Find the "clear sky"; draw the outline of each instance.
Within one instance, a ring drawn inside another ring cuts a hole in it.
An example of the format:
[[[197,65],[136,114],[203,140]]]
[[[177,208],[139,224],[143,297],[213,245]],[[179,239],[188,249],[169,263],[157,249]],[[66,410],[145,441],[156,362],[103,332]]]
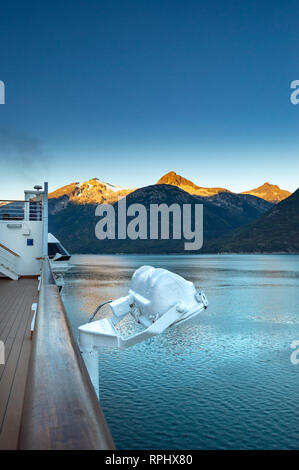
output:
[[[0,199],[22,197],[23,188],[48,180],[51,190],[74,181],[84,181],[93,177],[126,187],[144,186],[155,182],[165,173],[172,169],[201,186],[219,186],[238,191],[250,189],[268,181],[292,191],[299,187],[299,107],[290,103],[290,82],[299,78],[299,0],[215,0],[94,0],[1,1],[0,30],[0,78],[6,85],[6,105],[0,105]]]

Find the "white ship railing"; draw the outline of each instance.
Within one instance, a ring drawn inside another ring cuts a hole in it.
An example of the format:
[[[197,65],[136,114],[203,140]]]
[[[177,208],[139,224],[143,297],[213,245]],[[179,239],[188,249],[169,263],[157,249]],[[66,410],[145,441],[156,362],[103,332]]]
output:
[[[1,271],[1,267],[3,267],[8,270],[13,274],[16,274],[17,270],[17,258],[19,258],[19,255],[0,243],[0,273]]]
[[[41,201],[33,201],[11,200],[0,200],[0,220],[10,221],[13,220],[36,221],[41,221],[43,209]]]

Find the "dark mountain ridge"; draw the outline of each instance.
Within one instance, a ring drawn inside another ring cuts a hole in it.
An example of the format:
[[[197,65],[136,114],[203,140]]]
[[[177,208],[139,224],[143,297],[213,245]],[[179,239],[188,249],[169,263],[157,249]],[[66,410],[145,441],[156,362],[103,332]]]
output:
[[[218,252],[251,253],[257,252],[268,253],[278,252],[293,253],[299,253],[299,188],[292,195],[272,207],[271,209],[254,221],[238,228],[232,232],[207,243],[204,247],[204,252]]]
[[[95,226],[99,219],[95,214],[96,204],[78,204],[68,201],[66,205],[64,193],[60,198],[52,198],[49,202],[49,230],[57,236],[70,252],[83,253],[139,253],[161,253],[184,252],[184,240],[129,240],[98,240],[95,235]],[[143,204],[146,208],[148,216],[150,204],[165,204],[170,205],[176,203],[182,208],[183,204],[204,204],[204,246],[210,240],[223,236],[243,224],[253,221],[269,208],[271,204],[256,197],[225,192],[209,197],[203,197],[192,195],[176,186],[166,184],[156,185],[141,188],[129,194],[126,198],[127,207],[133,203]],[[117,218],[118,210],[117,202],[113,205]]]

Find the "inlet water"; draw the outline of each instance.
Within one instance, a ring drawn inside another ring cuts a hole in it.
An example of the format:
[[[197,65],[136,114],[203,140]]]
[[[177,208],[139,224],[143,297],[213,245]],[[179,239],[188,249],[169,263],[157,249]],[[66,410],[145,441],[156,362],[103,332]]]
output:
[[[104,350],[98,353],[100,402],[118,449],[298,449],[299,408],[298,404],[299,382],[299,367],[290,362],[292,340],[299,340],[299,255],[247,255],[153,256],[149,255],[109,256],[74,256],[75,265],[65,276],[63,299],[76,337],[78,325],[85,323],[98,304],[107,299],[117,298],[127,293],[133,272],[142,265],[146,264],[171,270],[192,281],[198,289],[202,288],[209,299],[209,308],[195,320],[170,329],[166,333],[126,350]],[[110,315],[109,306],[100,317]]]

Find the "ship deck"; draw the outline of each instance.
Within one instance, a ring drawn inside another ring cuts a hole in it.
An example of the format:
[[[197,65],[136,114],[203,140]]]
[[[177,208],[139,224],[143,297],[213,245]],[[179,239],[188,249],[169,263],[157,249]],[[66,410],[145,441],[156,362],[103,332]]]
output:
[[[30,330],[32,315],[31,304],[37,302],[38,294],[38,280],[35,278],[22,278],[17,281],[13,281],[5,278],[0,279],[0,340],[4,342],[5,346],[5,364],[0,366],[0,449],[17,449],[18,438],[21,421],[23,404],[31,347]]]

